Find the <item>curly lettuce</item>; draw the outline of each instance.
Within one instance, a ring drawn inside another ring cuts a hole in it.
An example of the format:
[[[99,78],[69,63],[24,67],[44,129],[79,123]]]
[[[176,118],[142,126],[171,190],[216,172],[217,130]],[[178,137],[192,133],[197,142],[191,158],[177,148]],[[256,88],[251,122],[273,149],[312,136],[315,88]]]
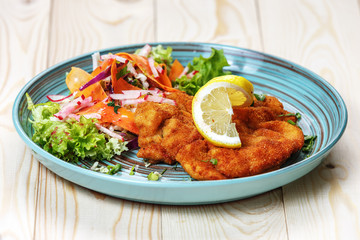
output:
[[[173,61],[172,55],[172,49],[171,47],[167,47],[166,49],[161,45],[157,45],[156,47],[152,47],[152,49],[150,53],[150,57],[152,57],[155,61],[159,63],[163,63],[167,65],[168,69],[170,69]]]
[[[151,47],[151,50],[148,57],[150,57],[154,59],[154,61],[160,64],[165,64],[167,67],[168,74],[172,66],[173,61],[172,54],[172,48],[170,47],[165,48],[161,45],[157,45],[156,47]],[[135,52],[135,54],[139,54],[139,53],[141,50],[142,49],[137,49]]]
[[[175,83],[180,90],[185,91],[188,95],[193,95],[204,85],[210,80],[215,77],[230,74],[232,73],[228,71],[223,71],[224,66],[230,66],[222,50],[219,50],[212,48],[212,52],[208,58],[204,58],[201,54],[200,57],[195,57],[192,62],[187,65],[188,69],[187,73],[192,73],[190,72],[196,71],[197,73],[190,79],[185,75],[180,78],[176,79]]]
[[[27,96],[29,109],[31,110],[33,119],[28,119],[32,124],[34,131],[32,138],[34,142],[42,147],[46,151],[59,158],[69,162],[76,162],[81,159],[102,160],[104,159],[109,160],[116,154],[121,154],[121,152],[127,150],[126,142],[122,142],[117,139],[109,137],[104,134],[99,132],[95,125],[96,119],[88,119],[82,116],[80,117],[80,121],[76,121],[75,119],[69,119],[61,121],[52,116],[60,110],[60,106],[58,103],[48,102],[34,105],[28,95]]]

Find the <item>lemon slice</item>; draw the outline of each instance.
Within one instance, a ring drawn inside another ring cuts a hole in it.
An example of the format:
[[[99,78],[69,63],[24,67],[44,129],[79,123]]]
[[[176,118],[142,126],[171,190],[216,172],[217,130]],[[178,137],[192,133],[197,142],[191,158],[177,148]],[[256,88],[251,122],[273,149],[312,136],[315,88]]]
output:
[[[192,114],[194,122],[198,130],[205,139],[217,146],[232,148],[236,148],[241,147],[241,141],[238,133],[235,124],[231,122],[233,113],[232,106],[241,106],[243,107],[251,105],[253,98],[253,86],[249,81],[242,77],[233,75],[227,75],[214,78],[201,88],[199,90],[193,98],[192,107]]]
[[[251,105],[253,101],[253,94],[254,88],[252,83],[243,77],[239,76],[231,75],[226,75],[222,76],[216,77],[209,81],[206,85],[212,84],[215,82],[225,82],[230,84],[231,86],[227,88],[227,92],[229,96],[232,106],[235,106],[246,107]]]

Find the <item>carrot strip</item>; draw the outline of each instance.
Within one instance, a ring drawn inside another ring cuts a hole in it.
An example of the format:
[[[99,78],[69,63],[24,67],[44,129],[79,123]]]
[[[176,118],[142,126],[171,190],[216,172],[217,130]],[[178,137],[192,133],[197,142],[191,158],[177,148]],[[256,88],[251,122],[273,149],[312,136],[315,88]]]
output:
[[[130,111],[125,108],[119,108],[115,114],[114,107],[108,106],[106,102],[105,104],[102,100],[94,105],[78,112],[77,114],[80,115],[88,114],[93,113],[97,113],[101,115],[101,119],[98,119],[98,123],[103,124],[113,124],[121,127],[133,133],[137,134],[140,132],[139,131],[134,121],[134,113]]]
[[[114,59],[108,59],[106,60],[90,74],[92,75],[90,76],[94,77],[103,71],[114,62]]]
[[[171,81],[168,76],[167,73],[167,68],[166,64],[158,64],[165,70],[161,73],[159,73],[159,78],[161,83],[166,86],[168,87],[172,87],[172,85]]]
[[[171,81],[175,81],[180,75],[183,72],[184,68],[180,62],[176,59],[175,59],[174,63],[173,61],[172,67],[169,74],[169,78]]]
[[[116,63],[114,60],[111,66],[111,76],[113,89],[114,93],[122,93],[122,90],[139,90],[141,89],[137,87],[132,85],[126,81],[122,78],[117,79],[117,74],[122,68],[126,66],[126,65],[117,68]]]
[[[172,88],[172,84],[167,75],[166,75],[166,71],[164,71],[164,75],[165,75],[167,76],[159,76],[161,77],[157,78],[154,77],[148,62],[147,58],[134,54],[125,53],[121,52],[116,54],[117,55],[133,61],[134,63],[144,74],[146,76],[150,79],[150,87],[156,87],[170,92],[179,91],[179,90]]]
[[[100,84],[99,82],[93,84],[82,91],[79,91],[79,88],[85,84],[93,78],[93,76],[85,71],[81,69],[76,67],[72,67],[71,71],[68,74],[66,78],[66,83],[71,93],[78,91],[78,93],[74,96],[77,97],[83,95],[86,97],[92,96],[93,100],[93,101],[102,100],[106,98],[107,96]]]

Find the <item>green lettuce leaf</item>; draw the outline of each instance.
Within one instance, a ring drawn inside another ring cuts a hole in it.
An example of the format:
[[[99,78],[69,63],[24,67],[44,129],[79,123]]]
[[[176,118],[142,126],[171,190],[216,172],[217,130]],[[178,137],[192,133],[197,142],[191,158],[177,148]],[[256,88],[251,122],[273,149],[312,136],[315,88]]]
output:
[[[232,73],[228,71],[224,72],[222,67],[229,66],[226,58],[223,52],[223,50],[219,50],[212,48],[212,52],[208,58],[204,58],[202,55],[193,59],[192,63],[189,63],[188,66],[189,69],[187,73],[194,71],[198,71],[190,80],[185,75],[175,81],[175,83],[179,89],[185,92],[190,95],[195,95],[198,90],[210,80],[215,77],[230,74]]]
[[[152,47],[152,49],[150,53],[150,57],[152,57],[155,61],[159,63],[163,63],[167,65],[168,69],[170,69],[173,61],[173,59],[171,55],[172,53],[172,49],[171,47],[167,47],[166,49],[161,45],[159,45],[155,47]]]
[[[166,49],[161,45],[157,45],[156,47],[152,47],[150,52],[149,57],[153,58],[156,62],[160,64],[163,63],[167,66],[167,70],[169,74],[172,64],[173,60],[172,55],[172,49],[171,47],[167,47]],[[137,49],[134,54],[138,54],[141,50],[142,49]]]
[[[33,120],[29,120],[32,124],[34,131],[32,140],[39,145],[46,151],[59,158],[69,162],[76,162],[81,159],[102,160],[108,160],[113,157],[114,154],[121,154],[121,152],[127,150],[126,142],[122,142],[117,139],[108,137],[104,134],[99,132],[95,125],[96,119],[88,119],[82,116],[80,118],[79,122],[74,119],[68,119],[64,121],[60,121],[52,115],[58,112],[60,108],[59,104],[51,102],[33,105],[32,102],[28,101],[31,108]],[[29,96],[28,100],[32,101]]]

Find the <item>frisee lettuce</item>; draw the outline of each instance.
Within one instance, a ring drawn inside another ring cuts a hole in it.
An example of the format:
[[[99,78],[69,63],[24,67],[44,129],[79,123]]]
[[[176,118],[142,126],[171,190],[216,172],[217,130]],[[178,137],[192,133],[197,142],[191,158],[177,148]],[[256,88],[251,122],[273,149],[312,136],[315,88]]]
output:
[[[170,47],[165,48],[161,45],[157,45],[156,47],[151,47],[151,49],[150,53],[148,57],[150,57],[154,59],[154,61],[160,64],[164,63],[167,67],[167,70],[169,74],[172,64],[173,60],[172,55],[172,48]],[[137,49],[134,54],[138,54],[141,50],[142,49]]]
[[[172,53],[172,49],[171,47],[167,47],[166,49],[161,45],[157,45],[156,47],[152,47],[152,49],[150,53],[150,57],[151,57],[158,63],[163,63],[167,65],[168,70],[170,70],[172,62],[173,62]]]
[[[215,77],[230,74],[232,73],[228,71],[223,71],[223,67],[230,66],[223,52],[223,50],[219,50],[212,48],[212,51],[209,57],[205,59],[202,55],[193,59],[192,63],[188,63],[187,67],[189,69],[187,73],[194,71],[199,71],[190,79],[185,75],[175,81],[175,83],[180,90],[185,91],[188,95],[193,95],[204,85],[210,80]]]
[[[60,110],[60,104],[52,102],[42,103],[34,105],[31,100],[31,99],[27,94],[28,106],[32,113],[32,119],[28,119],[32,124],[34,131],[32,139],[35,143],[41,146],[44,150],[61,159],[70,162],[76,162],[81,159],[101,160],[105,159],[108,160],[114,156],[114,154],[121,154],[121,151],[127,151],[126,142],[122,142],[117,139],[109,137],[104,134],[99,132],[95,125],[96,119],[88,119],[82,116],[80,118],[79,122],[74,119],[69,119],[61,121],[52,116]]]

